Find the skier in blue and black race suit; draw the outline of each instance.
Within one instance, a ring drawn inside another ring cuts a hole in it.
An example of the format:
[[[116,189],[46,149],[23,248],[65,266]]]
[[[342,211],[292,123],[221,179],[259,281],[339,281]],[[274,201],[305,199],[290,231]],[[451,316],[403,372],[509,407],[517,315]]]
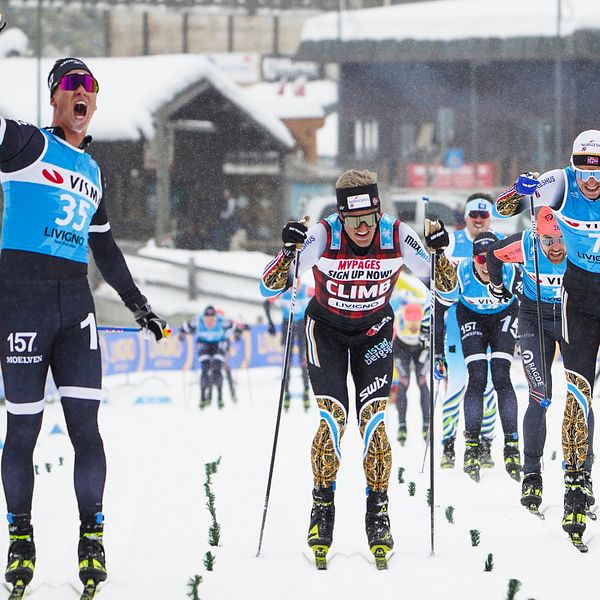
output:
[[[0,117],[0,176],[4,193],[3,235],[0,262],[0,358],[6,393],[7,434],[2,456],[2,479],[7,503],[10,541],[6,580],[14,584],[20,580],[26,585],[33,576],[35,557],[31,511],[34,481],[32,455],[42,422],[46,374],[50,368],[60,396],[68,431],[75,450],[74,483],[80,517],[79,565],[82,582],[105,580],[106,574],[102,541],[103,527],[102,503],[106,472],[105,456],[97,419],[101,396],[101,360],[93,302],[87,279],[88,245],[105,280],[116,290],[142,329],[158,341],[167,333],[166,322],[157,316],[133,281],[122,254],[113,238],[108,218],[100,167],[85,150],[92,138],[85,134],[95,110],[99,84],[88,67],[78,58],[62,58],[55,62],[48,78],[53,114],[52,126],[44,130],[24,122]]]
[[[502,276],[502,263],[516,263],[520,265],[523,281],[523,289],[518,310],[518,337],[520,345],[522,364],[529,388],[529,401],[523,422],[524,455],[521,505],[537,512],[542,500],[542,486],[541,463],[546,435],[546,410],[552,398],[552,383],[551,368],[558,346],[562,346],[561,323],[561,292],[563,276],[566,268],[566,254],[563,236],[550,208],[544,205],[538,212],[536,222],[537,239],[532,228],[517,233],[490,246],[487,252],[487,262],[490,279],[489,287],[492,294],[500,298],[504,295]],[[544,339],[544,361],[541,355],[537,306],[537,297],[534,243],[537,244],[539,283],[541,300],[542,328]],[[591,447],[589,451],[591,463]]]
[[[461,336],[456,317],[456,303],[447,310],[445,317],[445,330],[444,349],[447,366],[446,388],[442,408],[443,431],[442,436],[443,451],[440,464],[441,468],[454,468],[455,460],[455,441],[458,427],[460,408],[467,384],[467,369],[462,351]],[[465,228],[450,233],[450,242],[444,253],[456,266],[460,260],[472,261],[473,238],[480,233],[491,230],[500,240],[505,236],[490,228],[493,205],[493,199],[489,194],[478,192],[468,196],[464,210]],[[490,376],[483,398],[483,418],[480,442],[480,460],[482,468],[490,468],[494,466],[491,454],[491,445],[493,440],[497,408],[496,396]]]
[[[182,325],[180,335],[193,334],[198,345],[198,353],[201,370],[200,379],[200,400],[199,405],[201,409],[209,406],[212,400],[212,389],[216,386],[218,407],[222,409],[224,405],[222,392],[223,380],[223,370],[226,359],[226,354],[230,346],[230,335],[238,340],[242,330],[216,311],[214,306],[208,305],[201,315],[189,320]]]
[[[586,526],[586,509],[595,502],[592,491],[590,450],[594,421],[592,402],[596,360],[600,342],[600,261],[600,153],[600,130],[585,130],[574,139],[570,165],[564,168],[551,170],[540,176],[535,173],[523,173],[514,185],[498,197],[495,204],[499,214],[508,217],[528,209],[532,198],[535,207],[546,205],[552,209],[564,238],[567,256],[567,265],[563,279],[562,302],[562,329],[563,343],[561,348],[567,382],[567,393],[562,431],[562,440],[565,470],[565,486],[563,528],[575,541],[580,541]]]
[[[517,413],[517,401],[510,377],[510,369],[515,348],[518,302],[515,294],[519,283],[518,275],[513,264],[505,264],[501,270],[506,293],[501,299],[494,298],[488,291],[489,276],[486,261],[486,252],[489,246],[498,240],[492,232],[478,233],[473,241],[472,260],[460,262],[457,269],[457,284],[450,293],[440,293],[443,299],[457,302],[456,315],[461,334],[462,347],[468,372],[468,382],[464,398],[465,438],[464,471],[475,481],[480,481],[480,434],[483,417],[483,399],[488,377],[488,349],[490,350],[489,365],[492,381],[498,397],[498,406],[505,440],[504,447],[505,468],[512,478],[519,481],[521,468],[518,444]],[[437,340],[436,347],[441,347],[441,340]]]
[[[376,173],[351,170],[343,173],[336,183],[337,212],[308,229],[302,222],[291,221],[282,231],[283,249],[267,266],[263,274],[261,292],[268,297],[282,293],[291,283],[288,278],[295,270],[295,247],[300,244],[298,272],[300,276],[311,267],[315,280],[315,295],[306,309],[305,327],[309,376],[320,414],[320,422],[312,444],[313,499],[308,538],[318,563],[324,560],[332,541],[334,520],[334,492],[341,455],[340,443],[348,422],[350,404],[347,385],[348,365],[356,388],[355,406],[360,432],[364,442],[363,463],[367,487],[366,529],[369,546],[378,560],[393,547],[388,515],[388,485],[392,463],[390,444],[385,430],[384,413],[391,386],[393,366],[392,341],[394,315],[389,303],[400,269],[404,263],[418,276],[425,277],[429,272],[429,257],[416,234],[409,226],[381,212]],[[448,244],[448,235],[440,222],[431,223],[426,239],[429,246],[441,251]],[[454,277],[454,271],[448,259],[442,254],[438,259],[436,286],[450,289],[454,283],[444,279],[448,271]],[[374,348],[378,350],[377,360],[372,360]]]
[[[304,317],[306,308],[312,296],[306,284],[301,283],[298,288],[295,303],[290,342],[292,350],[296,347],[302,375],[303,387],[303,406],[306,412],[309,408],[309,382],[306,358],[306,342],[304,332]],[[280,307],[282,315],[281,338],[283,347],[285,347],[287,332],[287,324],[291,310],[291,288],[277,297],[266,299],[263,304],[268,323],[268,330],[270,335],[276,335],[276,329],[271,316],[271,304],[275,303]],[[285,392],[283,404],[283,409],[288,410],[290,406],[290,395],[289,388],[290,374],[285,383]]]

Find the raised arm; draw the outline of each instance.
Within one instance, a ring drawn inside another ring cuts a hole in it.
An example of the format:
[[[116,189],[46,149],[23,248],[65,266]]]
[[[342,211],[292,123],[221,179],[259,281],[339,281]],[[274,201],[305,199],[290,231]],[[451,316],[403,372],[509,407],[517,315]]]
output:
[[[502,268],[504,263],[522,263],[524,260],[522,241],[523,232],[519,232],[509,237],[491,244],[486,253],[486,261],[491,284],[498,287],[502,285],[503,281],[502,276]]]
[[[495,208],[499,217],[509,217],[520,213],[529,208],[529,197],[533,196],[534,207],[546,205],[553,209],[559,208],[563,198],[566,182],[566,176],[563,169],[556,169],[547,172],[538,177],[538,173],[528,173],[520,175],[514,184],[500,195],[495,202]]]

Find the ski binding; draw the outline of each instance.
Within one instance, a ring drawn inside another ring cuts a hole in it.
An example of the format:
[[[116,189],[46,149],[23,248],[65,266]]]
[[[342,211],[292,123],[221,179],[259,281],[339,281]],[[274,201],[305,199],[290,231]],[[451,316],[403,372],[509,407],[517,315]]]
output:
[[[388,545],[375,545],[370,547],[375,559],[375,563],[378,570],[387,570],[387,560],[386,556],[390,549]]]
[[[98,589],[98,582],[91,578],[86,581],[82,595],[81,594],[80,600],[92,600],[95,596]]]
[[[19,579],[14,585],[9,596],[9,600],[21,600],[24,596],[27,585],[23,580]]]
[[[571,542],[577,550],[582,553],[588,553],[588,546],[583,543],[581,533],[570,533],[569,536]]]
[[[541,512],[539,510],[539,505],[535,504],[536,503],[531,503],[526,507],[530,514],[531,514],[537,517],[541,520],[545,520],[545,515]]]
[[[316,545],[312,547],[315,558],[315,563],[317,570],[327,570],[327,554],[330,547],[323,545]]]

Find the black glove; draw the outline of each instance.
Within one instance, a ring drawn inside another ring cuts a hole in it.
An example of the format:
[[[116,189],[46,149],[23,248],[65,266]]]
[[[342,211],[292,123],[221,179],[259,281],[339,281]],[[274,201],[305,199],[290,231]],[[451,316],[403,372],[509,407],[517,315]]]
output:
[[[168,330],[166,321],[155,314],[148,303],[146,303],[141,306],[137,306],[130,308],[133,312],[134,318],[146,335],[152,335],[157,342],[170,334],[170,330]]]
[[[268,326],[268,332],[271,336],[275,336],[276,334],[276,329],[274,324],[272,323],[271,322]]]
[[[449,245],[449,235],[444,226],[443,222],[439,220],[430,221],[429,219],[425,219],[425,223],[424,236],[426,245],[430,251],[441,252]]]
[[[501,302],[509,302],[512,298],[512,293],[502,284],[499,286],[489,283],[487,287],[490,295]]]
[[[7,23],[2,14],[1,12],[0,14],[0,32],[6,27]]]
[[[289,221],[284,227],[282,231],[282,239],[284,246],[284,250],[293,251],[297,244],[303,244],[306,239],[307,226],[303,223],[299,221]]]

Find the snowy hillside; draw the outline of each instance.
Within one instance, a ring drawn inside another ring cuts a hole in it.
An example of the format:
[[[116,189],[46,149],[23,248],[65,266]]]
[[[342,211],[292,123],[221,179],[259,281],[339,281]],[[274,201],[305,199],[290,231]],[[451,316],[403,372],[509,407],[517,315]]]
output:
[[[549,412],[549,429],[544,473],[546,522],[539,521],[518,505],[520,487],[503,471],[500,438],[492,445],[497,467],[484,473],[478,485],[460,471],[435,471],[435,556],[430,556],[429,509],[425,500],[429,481],[428,466],[420,473],[425,445],[420,436],[420,417],[416,394],[411,394],[408,415],[409,438],[405,448],[393,441],[393,468],[390,486],[390,515],[396,547],[387,572],[377,572],[369,555],[364,529],[364,480],[361,464],[362,446],[353,414],[342,444],[343,458],[336,495],[337,518],[328,572],[315,571],[305,542],[310,506],[310,443],[319,419],[315,405],[305,414],[298,399],[283,417],[261,558],[256,555],[279,392],[279,369],[269,368],[236,371],[239,403],[232,405],[226,392],[224,411],[212,406],[201,412],[197,407],[198,391],[196,374],[159,372],[108,378],[105,383],[106,401],[101,410],[101,427],[107,452],[109,471],[105,501],[107,560],[110,578],[99,596],[105,600],[185,600],[187,580],[196,573],[203,577],[198,596],[204,600],[279,600],[392,598],[462,600],[505,599],[509,578],[523,582],[517,600],[563,600],[574,597],[594,598],[600,586],[600,572],[593,567],[600,552],[594,538],[599,525],[589,522],[585,540],[591,543],[588,556],[578,554],[561,531],[562,477],[560,458],[560,426],[565,388],[560,366],[554,368],[556,399]],[[69,582],[76,584],[76,509],[72,485],[72,454],[59,405],[48,404],[35,459],[38,469],[33,509],[38,558],[31,600],[60,600],[77,597]],[[222,457],[212,481],[217,518],[221,528],[219,547],[208,546],[209,515],[204,490],[205,464]],[[513,366],[522,417],[526,391],[518,363]],[[389,435],[395,440],[397,413],[391,405],[386,416]],[[213,572],[206,572],[202,559],[209,550],[216,558]],[[480,531],[480,546],[471,547],[470,529]],[[493,554],[494,571],[484,573],[484,563],[489,553]],[[454,525],[444,515],[447,506],[454,507]],[[0,534],[0,556],[6,553],[6,536]],[[300,387],[298,372],[292,371],[292,389]],[[416,496],[408,496],[408,482],[416,483]],[[398,483],[398,467],[404,467],[404,483]],[[464,447],[458,442],[459,458]]]

